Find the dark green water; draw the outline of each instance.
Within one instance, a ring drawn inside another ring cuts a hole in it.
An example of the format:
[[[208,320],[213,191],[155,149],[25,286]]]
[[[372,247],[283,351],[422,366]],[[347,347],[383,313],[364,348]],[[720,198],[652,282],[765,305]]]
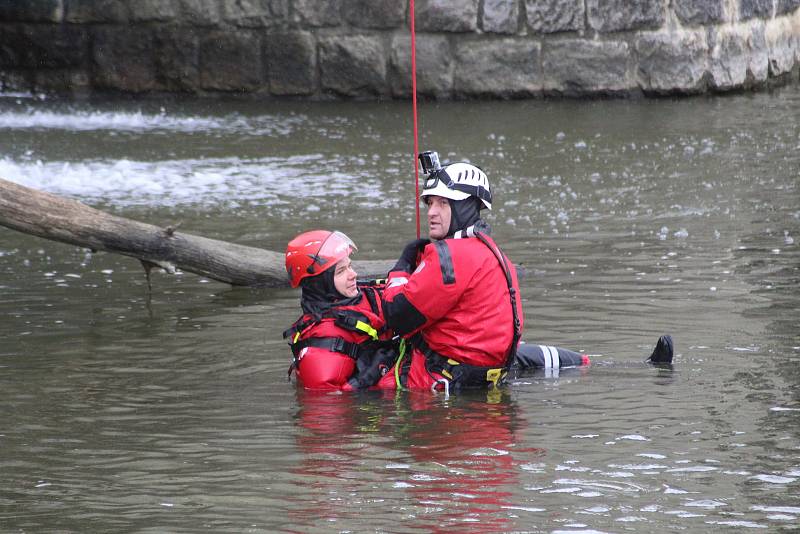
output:
[[[483,166],[495,188],[494,235],[511,259],[526,268],[522,286],[527,340],[550,343],[594,354],[592,367],[551,378],[535,375],[519,378],[499,395],[309,395],[286,382],[289,353],[279,334],[299,315],[296,291],[235,289],[191,275],[156,275],[150,300],[142,268],[132,259],[88,252],[0,228],[0,531],[119,532],[275,531],[480,532],[656,532],[800,528],[800,87],[788,87],[771,93],[681,100],[421,104],[422,147]],[[414,233],[412,142],[408,104],[267,104],[224,102],[102,102],[82,104],[4,97],[0,101],[0,177],[75,198],[120,215],[207,236],[280,251],[297,232],[316,227],[342,229],[358,242],[360,259],[391,259]],[[677,356],[673,372],[640,366],[660,333],[674,334]]]

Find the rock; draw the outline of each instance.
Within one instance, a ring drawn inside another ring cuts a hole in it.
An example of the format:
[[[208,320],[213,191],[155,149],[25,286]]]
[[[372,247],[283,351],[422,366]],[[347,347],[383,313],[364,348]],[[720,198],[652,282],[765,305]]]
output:
[[[64,17],[67,22],[79,24],[88,23],[123,23],[129,21],[129,7],[128,2],[121,0],[69,0],[66,8]]]
[[[54,22],[56,23],[64,21],[64,0],[0,0],[0,22],[4,21],[13,22]]]
[[[723,0],[672,0],[672,6],[678,18],[683,24],[692,26],[697,25],[705,25],[718,23],[723,21],[724,17]]]
[[[707,46],[704,30],[696,31],[683,30],[670,33],[664,32],[643,32],[636,40],[636,50],[639,59],[638,70],[639,84],[646,93],[662,94],[677,93],[697,93],[703,90],[706,71],[707,55]]]
[[[747,80],[750,57],[748,42],[749,34],[742,26],[721,27],[714,32],[709,31],[709,46],[710,54],[709,65],[712,87],[718,90],[730,90],[742,86]]]
[[[262,84],[261,45],[258,34],[248,31],[240,30],[235,32],[214,30],[203,35],[200,40],[200,54],[199,58],[200,70],[200,86],[204,89],[226,91],[251,91],[256,89]]]
[[[84,97],[88,95],[90,87],[89,78],[84,70],[68,69],[47,69],[33,71],[33,85],[36,91],[65,93],[78,97]]]
[[[505,38],[491,41],[479,40],[458,43],[455,54],[454,91],[457,96],[508,98],[537,96],[541,94],[542,84],[542,74],[540,64],[540,44],[536,41],[516,38]]]
[[[180,17],[180,21],[182,25],[203,27],[214,27],[220,25],[221,21],[220,4],[219,0],[177,0]]]
[[[533,31],[539,33],[551,33],[569,31],[579,31],[584,29],[584,23],[585,13],[583,0],[525,0],[525,5],[528,27]]]
[[[512,34],[517,33],[519,25],[519,3],[515,0],[484,0],[483,6],[482,27],[483,31],[493,33]]]
[[[451,95],[453,86],[453,55],[447,37],[441,35],[419,34],[416,41],[417,53],[417,93],[421,95],[437,98],[446,98]],[[410,40],[407,35],[395,37],[392,44],[392,51],[390,67],[390,80],[392,96],[406,98],[411,97],[411,71]]]
[[[0,66],[19,68],[43,69],[71,67],[83,65],[88,53],[88,36],[84,28],[70,25],[26,24],[14,24],[0,28]]]
[[[130,20],[137,22],[168,22],[174,20],[177,16],[178,11],[175,3],[171,1],[155,0],[137,0],[134,8],[130,10]]]
[[[634,2],[627,0],[586,0],[586,8],[588,12],[588,23],[591,28],[601,32],[625,31],[647,29],[657,29],[663,25],[665,18],[665,2],[661,0],[638,0]]]
[[[477,29],[478,7],[478,0],[418,0],[415,5],[415,26],[417,31],[444,32],[472,32]]]
[[[756,17],[761,18],[768,18],[772,16],[773,0],[739,0],[739,14],[740,20],[745,20]]]
[[[544,48],[542,54],[543,69],[545,80],[545,91],[574,96],[592,93],[617,93],[631,90],[635,87],[631,67],[631,52],[627,43],[623,41],[588,41],[577,39],[549,42]]]
[[[781,15],[791,13],[795,11],[800,5],[800,0],[777,0],[776,5],[776,15]]]
[[[197,30],[168,26],[157,29],[154,38],[157,49],[156,60],[157,76],[166,89],[189,92],[196,92],[199,88],[200,83],[199,64],[199,45],[200,39]]]
[[[377,96],[386,93],[386,72],[385,53],[379,37],[359,35],[355,36],[332,36],[319,40],[319,56],[321,76],[321,89],[346,97]]]
[[[396,0],[346,0],[342,8],[345,20],[355,27],[360,28],[391,29],[399,27],[403,25],[405,21],[406,7],[407,2],[403,2]]]
[[[765,30],[765,24],[761,21],[753,21],[749,23],[750,33],[747,39],[747,43],[749,51],[748,72],[748,85],[760,85],[767,81],[769,76],[769,60]]]
[[[240,27],[255,28],[268,28],[288,25],[288,9],[287,0],[239,0],[235,2],[221,2],[223,21]]]
[[[315,91],[316,81],[316,43],[312,33],[300,31],[270,34],[265,36],[264,45],[264,55],[267,65],[267,75],[271,94],[278,95],[310,95]]]
[[[133,27],[98,27],[94,29],[92,37],[93,83],[96,87],[128,92],[143,92],[158,89],[159,85],[156,78],[156,65],[153,52],[154,48],[153,37],[149,29]]]
[[[293,5],[293,22],[300,27],[304,26],[313,27],[337,26],[341,24],[342,20],[340,8],[341,0],[294,0]]]
[[[795,65],[795,57],[798,52],[798,37],[792,25],[792,21],[785,17],[778,19],[772,19],[766,23],[765,32],[766,42],[769,60],[769,73],[771,77],[775,77],[782,76],[792,71]]]

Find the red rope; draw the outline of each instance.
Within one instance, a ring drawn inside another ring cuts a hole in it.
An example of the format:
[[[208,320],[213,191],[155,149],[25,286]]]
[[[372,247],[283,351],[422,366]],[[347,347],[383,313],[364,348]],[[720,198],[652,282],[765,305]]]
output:
[[[413,125],[414,147],[414,152],[413,157],[415,176],[415,191],[416,223],[416,236],[420,239],[420,217],[419,194],[419,172],[417,160],[417,156],[419,152],[418,137],[417,93],[416,80],[416,57],[415,34],[415,15],[414,0],[410,0],[409,9],[411,40],[411,68],[412,90]]]

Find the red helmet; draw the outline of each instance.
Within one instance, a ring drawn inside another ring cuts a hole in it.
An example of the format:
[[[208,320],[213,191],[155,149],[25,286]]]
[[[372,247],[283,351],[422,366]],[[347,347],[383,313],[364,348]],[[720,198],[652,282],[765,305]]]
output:
[[[337,264],[340,260],[349,256],[353,252],[358,250],[355,244],[343,232],[320,230],[314,230],[300,234],[289,242],[286,250],[285,263],[286,269],[289,276],[291,287],[296,288],[304,278],[318,275]]]

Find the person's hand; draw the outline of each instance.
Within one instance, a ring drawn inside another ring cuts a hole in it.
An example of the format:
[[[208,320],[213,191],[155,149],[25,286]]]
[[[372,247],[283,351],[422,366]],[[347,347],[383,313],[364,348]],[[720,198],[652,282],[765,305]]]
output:
[[[392,271],[402,271],[410,274],[417,267],[417,258],[426,245],[430,243],[430,239],[424,238],[420,238],[409,242],[404,248],[396,264],[392,269]]]

